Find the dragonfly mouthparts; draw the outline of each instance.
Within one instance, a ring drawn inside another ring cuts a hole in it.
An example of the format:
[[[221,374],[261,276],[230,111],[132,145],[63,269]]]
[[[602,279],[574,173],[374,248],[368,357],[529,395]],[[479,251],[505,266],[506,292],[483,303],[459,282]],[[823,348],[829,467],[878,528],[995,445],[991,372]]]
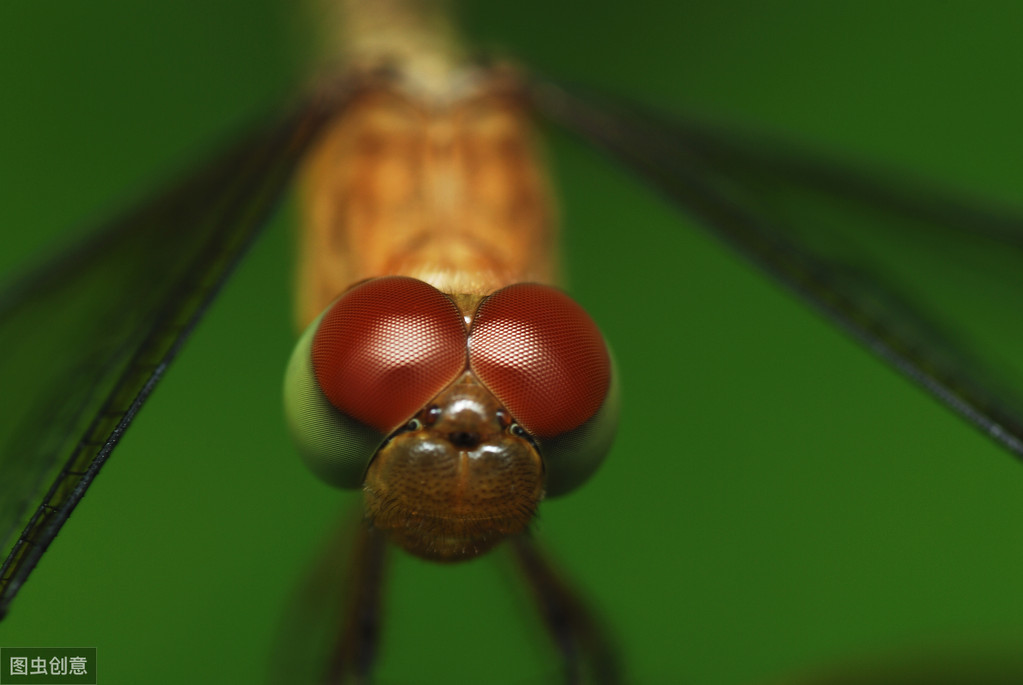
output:
[[[510,415],[491,393],[476,380],[454,382],[417,415],[416,429],[402,431],[379,450],[368,468],[364,489],[367,516],[376,528],[387,532],[395,543],[417,556],[445,562],[472,558],[487,551],[505,537],[522,532],[530,522],[543,493],[544,465],[529,439],[513,430]]]

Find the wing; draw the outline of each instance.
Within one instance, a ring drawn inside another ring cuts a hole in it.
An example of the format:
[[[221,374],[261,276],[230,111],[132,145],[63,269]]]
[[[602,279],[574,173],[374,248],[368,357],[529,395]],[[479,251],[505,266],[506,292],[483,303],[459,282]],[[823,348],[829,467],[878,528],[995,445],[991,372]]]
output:
[[[580,90],[538,81],[532,91],[535,107],[547,117],[590,141],[630,168],[712,233],[846,331],[876,355],[1023,459],[1023,375],[1018,352],[1023,346],[1023,322],[1012,307],[1023,292],[1023,217],[966,201],[938,189],[896,181],[883,175],[847,169],[818,157],[679,118],[669,120],[648,111],[596,98]]]
[[[280,199],[298,160],[323,124],[343,105],[343,87],[311,97],[287,114],[251,131],[213,160],[164,193],[8,284],[0,295],[0,388],[19,393],[0,418],[0,545],[10,550],[0,570],[0,617],[83,495],[199,319]]]

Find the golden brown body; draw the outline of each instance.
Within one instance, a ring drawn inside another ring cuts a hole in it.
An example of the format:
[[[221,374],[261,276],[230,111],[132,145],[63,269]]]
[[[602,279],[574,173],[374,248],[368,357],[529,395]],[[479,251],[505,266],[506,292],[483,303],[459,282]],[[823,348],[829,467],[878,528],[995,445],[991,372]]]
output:
[[[528,113],[515,80],[507,69],[450,71],[447,87],[400,71],[388,74],[377,68],[354,80],[362,84],[309,158],[303,175],[303,228],[300,235],[296,312],[299,326],[306,326],[352,284],[373,277],[407,276],[423,280],[452,297],[468,323],[483,296],[523,280],[552,284],[557,277],[555,220]],[[367,520],[408,551],[434,560],[458,560],[479,555],[507,536],[524,531],[543,496],[544,466],[532,442],[514,429],[511,415],[473,373],[468,372],[419,411],[414,430],[401,430],[372,456],[364,487]]]
[[[513,79],[503,72],[472,72],[494,75],[481,85],[472,85],[453,98],[414,93],[394,80],[381,78],[362,89],[330,129],[308,162],[303,179],[304,226],[301,235],[296,311],[299,325],[305,326],[352,283],[371,277],[401,275],[419,278],[456,297],[485,294],[518,281],[556,282],[555,219],[526,109],[517,95]]]

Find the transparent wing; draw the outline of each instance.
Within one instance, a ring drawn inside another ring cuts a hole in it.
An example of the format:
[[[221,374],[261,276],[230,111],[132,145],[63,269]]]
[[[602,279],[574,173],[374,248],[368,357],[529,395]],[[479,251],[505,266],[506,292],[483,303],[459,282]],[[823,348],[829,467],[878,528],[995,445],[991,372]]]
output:
[[[10,400],[0,418],[0,544],[9,551],[0,571],[0,617],[70,514],[226,278],[278,202],[303,151],[343,99],[339,89],[337,97],[314,97],[284,116],[254,130],[170,190],[9,283],[0,296],[0,387]]]
[[[534,104],[541,113],[600,147],[650,183],[704,227],[856,338],[860,343],[1014,453],[1023,458],[1023,372],[1019,350],[1023,349],[1023,318],[1017,314],[1023,287],[1023,217],[958,198],[938,189],[845,168],[812,155],[677,118],[667,119],[648,111],[600,99],[573,88],[538,81],[533,90]]]

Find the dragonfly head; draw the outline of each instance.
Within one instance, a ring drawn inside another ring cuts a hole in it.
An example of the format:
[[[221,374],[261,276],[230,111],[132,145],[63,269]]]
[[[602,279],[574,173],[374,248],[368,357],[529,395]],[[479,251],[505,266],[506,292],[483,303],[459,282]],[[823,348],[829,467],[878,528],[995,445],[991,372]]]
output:
[[[506,536],[519,533],[528,525],[541,498],[569,493],[595,473],[611,446],[618,419],[617,382],[613,361],[602,334],[584,310],[559,288],[524,282],[460,302],[423,281],[406,277],[384,277],[360,282],[341,295],[303,334],[289,362],[285,385],[285,412],[300,453],[317,475],[337,487],[365,489],[368,517],[408,550],[428,558],[453,560],[478,555]]]

